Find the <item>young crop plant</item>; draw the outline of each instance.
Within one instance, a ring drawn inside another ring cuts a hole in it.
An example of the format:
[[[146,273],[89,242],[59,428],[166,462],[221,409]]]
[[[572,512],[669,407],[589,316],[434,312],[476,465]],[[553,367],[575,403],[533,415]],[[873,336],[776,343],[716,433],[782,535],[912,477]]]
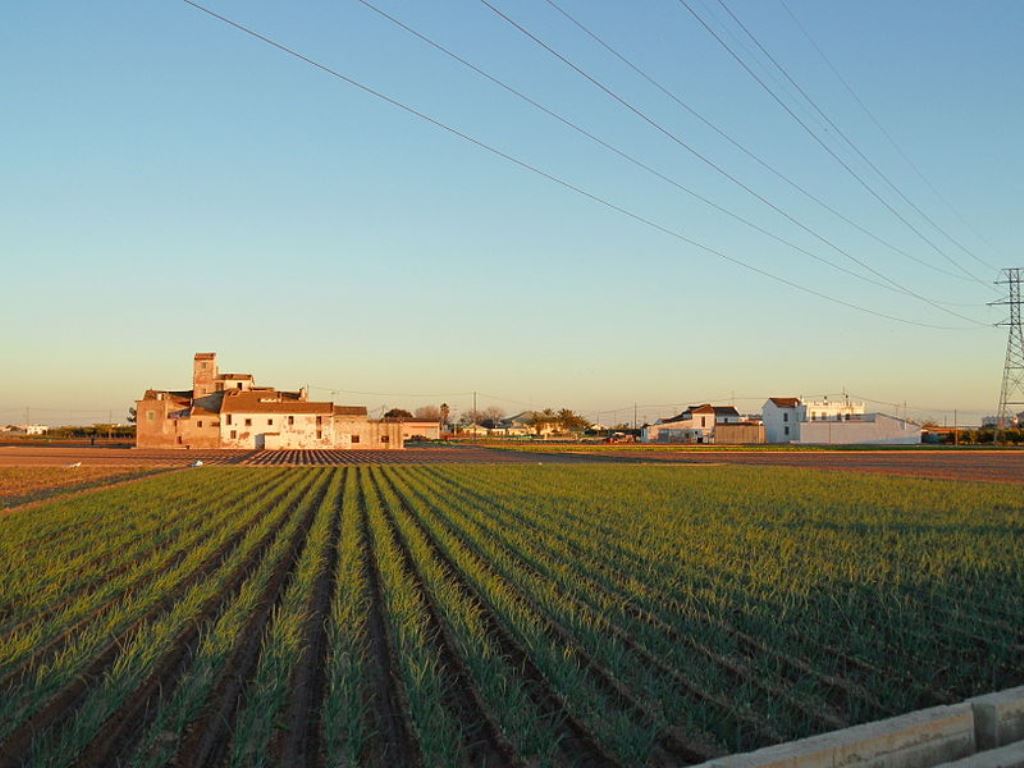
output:
[[[123,548],[118,556],[100,553],[92,563],[96,577],[83,576],[76,580],[68,573],[68,585],[55,595],[25,601],[26,608],[17,614],[23,618],[6,626],[0,651],[0,676],[7,674],[23,659],[30,656],[41,657],[45,647],[73,629],[79,632],[106,610],[113,608],[121,595],[140,592],[150,581],[173,567],[212,535],[232,525],[234,516],[250,512],[249,505],[263,489],[246,485],[223,496],[215,515],[205,514],[197,520],[179,518],[140,538],[133,546]],[[89,566],[72,564],[66,565],[64,570],[78,573]],[[98,568],[95,562],[105,562],[106,568]]]
[[[371,694],[365,670],[368,660],[368,639],[369,587],[364,566],[366,541],[363,536],[362,515],[359,499],[359,486],[355,468],[346,473],[342,496],[341,540],[327,635],[326,688],[322,712],[321,731],[327,765],[359,765],[367,748],[369,711],[367,702]]]
[[[184,732],[201,717],[216,686],[230,671],[228,666],[240,642],[244,640],[258,611],[267,601],[267,594],[302,524],[304,507],[295,507],[300,495],[312,497],[318,486],[301,486],[279,502],[280,511],[284,514],[285,525],[279,529],[255,573],[243,584],[236,599],[230,603],[221,615],[204,630],[192,664],[178,682],[172,695],[162,700],[151,724],[135,749],[129,764],[137,768],[155,768],[169,764],[178,752]]]
[[[379,583],[381,606],[385,610],[387,630],[393,650],[392,660],[399,668],[402,693],[398,699],[407,702],[409,719],[418,749],[426,765],[453,765],[466,763],[460,725],[445,706],[445,684],[444,673],[433,638],[428,629],[428,617],[422,598],[409,574],[404,568],[392,532],[387,526],[380,496],[370,472],[363,470],[361,480],[361,490],[365,505],[369,544],[372,549],[373,563]]]
[[[343,470],[334,469],[327,491],[320,505],[289,585],[274,613],[270,627],[264,639],[255,676],[249,688],[234,728],[232,749],[228,764],[233,768],[263,764],[276,750],[272,751],[272,742],[280,728],[301,728],[310,712],[299,713],[303,719],[297,722],[287,718],[289,684],[296,672],[295,666],[301,657],[303,646],[310,641],[306,633],[318,578],[330,565],[330,550],[336,545],[337,517],[340,511],[339,499]]]
[[[417,510],[417,517],[435,546],[458,565],[461,573],[483,598],[488,609],[494,612],[501,623],[531,655],[546,680],[564,701],[569,712],[597,742],[626,764],[638,764],[646,761],[655,746],[658,727],[654,722],[637,722],[628,705],[624,710],[614,703],[623,691],[614,692],[614,682],[602,671],[597,669],[575,643],[568,642],[557,626],[540,613],[530,597],[496,568],[489,557],[457,533],[449,518],[453,505],[430,488],[422,488],[418,481],[410,478],[408,485],[424,503]]]
[[[271,497],[262,515],[257,512],[255,525],[250,526],[238,544],[225,550],[222,556],[210,561],[210,551],[200,550],[186,561],[181,570],[192,578],[183,579],[176,576],[157,586],[144,604],[154,610],[126,636],[103,642],[110,634],[93,636],[94,658],[100,661],[110,656],[109,670],[102,678],[102,682],[89,688],[87,696],[70,720],[57,723],[48,732],[40,733],[37,725],[33,748],[34,760],[42,764],[69,765],[87,745],[107,719],[145,680],[156,674],[164,657],[187,649],[183,645],[210,611],[215,611],[222,601],[222,593],[233,580],[244,577],[245,569],[260,542],[273,532],[286,513],[286,507],[273,510],[277,497]],[[74,666],[57,667],[43,685],[40,680],[22,696],[12,700],[20,707],[3,720],[16,725],[32,710],[55,696],[58,700],[75,696],[75,688],[90,678],[99,679],[101,667],[76,680],[70,677],[71,671],[90,657],[83,654]],[[232,537],[233,531],[227,528],[222,535],[224,542]]]
[[[408,551],[411,562],[430,597],[438,605],[460,663],[472,678],[461,685],[479,692],[476,702],[483,711],[479,714],[497,733],[496,740],[514,743],[509,747],[527,763],[540,766],[554,764],[558,747],[558,734],[553,723],[538,715],[517,669],[507,663],[488,631],[481,607],[472,601],[447,572],[428,541],[405,508],[410,495],[391,471],[382,485],[382,494],[402,547]]]

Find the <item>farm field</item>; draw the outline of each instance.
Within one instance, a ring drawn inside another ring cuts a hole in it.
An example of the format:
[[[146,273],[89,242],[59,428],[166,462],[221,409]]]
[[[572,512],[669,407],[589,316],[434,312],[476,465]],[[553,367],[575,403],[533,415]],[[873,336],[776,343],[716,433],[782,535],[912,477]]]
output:
[[[0,520],[0,766],[315,766],[680,765],[754,748],[1024,683],[1024,502],[1016,485],[925,480],[775,467],[533,463],[490,465],[374,465],[311,467],[212,467],[160,475],[93,494],[54,500]]]
[[[708,464],[738,464],[748,466],[783,466],[943,479],[1020,483],[1024,483],[1024,450],[1017,448],[958,448],[931,446],[895,446],[877,447],[855,446],[828,447],[823,446],[757,445],[718,446],[637,444],[627,445],[601,444],[569,444],[519,443],[494,449],[523,455],[546,456],[545,462],[554,458],[613,462],[617,461]]]
[[[106,467],[51,467],[13,468],[0,466],[0,510],[16,505],[62,493],[79,490],[134,477],[144,473],[140,470]]]

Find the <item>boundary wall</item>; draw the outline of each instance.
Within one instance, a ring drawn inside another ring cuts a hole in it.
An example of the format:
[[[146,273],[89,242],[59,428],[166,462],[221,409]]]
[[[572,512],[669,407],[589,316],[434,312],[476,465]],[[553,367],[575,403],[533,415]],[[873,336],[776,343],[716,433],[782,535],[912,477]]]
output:
[[[859,725],[746,753],[730,755],[707,762],[701,768],[844,768],[858,766],[881,768],[1024,768],[1024,686],[972,698],[955,705],[933,707],[888,719]]]

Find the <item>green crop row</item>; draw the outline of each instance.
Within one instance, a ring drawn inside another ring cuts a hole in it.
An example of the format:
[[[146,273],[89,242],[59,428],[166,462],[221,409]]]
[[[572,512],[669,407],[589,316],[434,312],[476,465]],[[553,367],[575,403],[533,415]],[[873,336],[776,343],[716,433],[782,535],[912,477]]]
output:
[[[783,741],[1024,682],[1024,505],[1018,487],[901,479],[777,468],[601,465],[426,465],[301,469],[220,467],[162,475],[71,499],[58,499],[0,520],[0,549],[12,566],[0,575],[0,755],[16,764],[54,766],[119,764],[147,768],[192,763],[257,767],[307,761],[325,765],[534,766],[677,764]]]

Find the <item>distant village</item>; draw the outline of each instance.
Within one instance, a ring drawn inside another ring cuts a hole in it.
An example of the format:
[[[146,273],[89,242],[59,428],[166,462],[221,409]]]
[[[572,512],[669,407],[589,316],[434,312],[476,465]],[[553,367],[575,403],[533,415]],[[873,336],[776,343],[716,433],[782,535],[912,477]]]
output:
[[[422,406],[412,411],[394,407],[376,419],[370,418],[366,406],[311,400],[307,389],[287,390],[257,385],[253,374],[220,372],[215,352],[194,355],[191,389],[147,389],[131,411],[130,424],[55,428],[29,423],[0,427],[0,432],[17,437],[72,436],[133,437],[137,448],[274,450],[279,449],[402,449],[410,442],[448,439],[545,440],[565,439],[656,444],[723,445],[788,444],[801,445],[910,445],[922,443],[992,443],[998,425],[995,417],[986,417],[980,426],[942,426],[867,410],[865,404],[848,397],[807,399],[795,396],[768,397],[758,413],[740,413],[734,405],[702,403],[646,424],[601,425],[569,409],[525,410],[509,417],[498,407],[466,411],[456,416],[447,404]],[[1024,411],[1003,427],[1003,436],[1016,443],[1024,440]]]

